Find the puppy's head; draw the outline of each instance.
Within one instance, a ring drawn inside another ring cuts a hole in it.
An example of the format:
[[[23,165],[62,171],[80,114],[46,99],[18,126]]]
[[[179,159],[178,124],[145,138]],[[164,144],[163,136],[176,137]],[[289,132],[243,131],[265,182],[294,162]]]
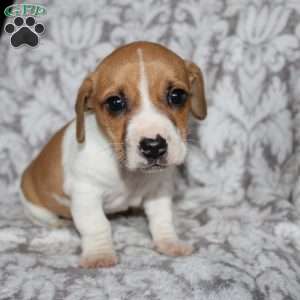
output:
[[[125,163],[126,167],[131,170],[141,169],[150,170],[164,168],[170,165],[180,165],[185,158],[188,117],[190,110],[197,119],[204,119],[206,115],[206,106],[203,79],[200,69],[193,63],[185,61],[171,51],[160,45],[147,42],[136,42],[117,49],[102,61],[95,71],[85,79],[79,91],[76,105],[77,141],[83,143],[85,138],[84,127],[84,112],[90,110],[94,111],[99,125],[112,144],[119,160]]]

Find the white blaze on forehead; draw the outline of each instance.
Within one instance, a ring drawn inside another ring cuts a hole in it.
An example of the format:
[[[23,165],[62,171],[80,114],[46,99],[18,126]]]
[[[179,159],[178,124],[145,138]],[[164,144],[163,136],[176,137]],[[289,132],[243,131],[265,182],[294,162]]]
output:
[[[145,108],[149,108],[152,106],[151,103],[149,91],[148,81],[146,71],[143,57],[143,53],[142,49],[138,48],[137,50],[139,61],[140,80],[139,85],[139,89],[141,96],[142,106],[145,110]]]
[[[127,167],[132,170],[136,169],[147,164],[146,159],[140,154],[139,145],[142,138],[155,138],[159,135],[166,139],[168,144],[168,150],[167,161],[171,166],[172,164],[177,165],[182,163],[186,152],[186,147],[176,127],[164,113],[158,109],[157,109],[150,96],[149,89],[149,84],[142,49],[138,48],[137,51],[139,67],[139,78],[138,87],[140,95],[140,107],[137,113],[135,113],[128,123],[126,139],[127,159]]]

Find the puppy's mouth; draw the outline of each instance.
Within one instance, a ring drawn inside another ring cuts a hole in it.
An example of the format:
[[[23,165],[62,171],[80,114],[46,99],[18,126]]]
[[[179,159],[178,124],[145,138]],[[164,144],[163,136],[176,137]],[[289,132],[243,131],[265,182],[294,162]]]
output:
[[[163,164],[155,162],[156,163],[152,163],[141,167],[140,170],[146,173],[152,173],[156,172],[161,171],[167,168],[168,166],[167,164]]]

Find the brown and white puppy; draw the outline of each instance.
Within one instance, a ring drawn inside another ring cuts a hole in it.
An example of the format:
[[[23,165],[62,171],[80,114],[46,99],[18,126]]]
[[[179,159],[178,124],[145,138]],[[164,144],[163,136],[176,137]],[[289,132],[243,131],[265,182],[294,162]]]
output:
[[[158,44],[146,42],[135,42],[119,48],[103,60],[93,73],[89,74],[80,87],[76,104],[76,118],[57,132],[37,157],[25,171],[22,178],[23,201],[27,214],[36,222],[58,227],[63,221],[60,217],[72,218],[81,236],[82,244],[81,267],[107,267],[117,264],[117,257],[114,250],[110,224],[105,214],[123,211],[131,207],[143,206],[149,221],[150,230],[155,244],[159,252],[172,256],[189,255],[193,249],[179,240],[174,230],[171,205],[173,190],[175,166],[182,164],[186,154],[187,123],[190,110],[199,119],[205,118],[206,114],[203,79],[200,69],[194,64],[185,61],[171,51]]]

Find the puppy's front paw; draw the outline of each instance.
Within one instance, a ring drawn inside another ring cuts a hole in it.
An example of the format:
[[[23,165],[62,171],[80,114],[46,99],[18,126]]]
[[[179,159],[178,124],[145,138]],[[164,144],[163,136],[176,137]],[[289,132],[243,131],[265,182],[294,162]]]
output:
[[[182,241],[178,240],[172,241],[174,240],[161,240],[155,242],[155,246],[158,252],[170,256],[186,256],[190,255],[193,251],[193,247],[191,245],[183,243]]]
[[[85,255],[81,257],[80,262],[80,266],[84,268],[106,268],[115,266],[118,262],[118,259],[116,255],[114,254],[105,254],[101,255],[97,255],[89,256]]]

